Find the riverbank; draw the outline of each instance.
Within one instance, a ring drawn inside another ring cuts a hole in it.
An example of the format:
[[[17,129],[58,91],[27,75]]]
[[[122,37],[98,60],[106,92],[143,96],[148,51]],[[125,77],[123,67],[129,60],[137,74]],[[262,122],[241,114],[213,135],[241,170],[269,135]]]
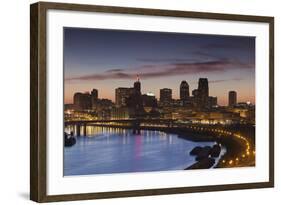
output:
[[[198,132],[200,133],[193,132],[188,129],[184,130],[185,129],[179,129],[178,131],[172,133],[178,134],[179,137],[192,141],[199,142],[206,142],[210,141],[215,142],[220,145],[226,149],[226,153],[220,157],[219,161],[214,168],[223,168],[238,167],[242,167],[255,166],[255,140],[250,130],[243,131],[245,130],[240,130],[239,135],[237,130],[233,129],[229,129],[223,133]],[[185,169],[206,169],[210,168],[214,164],[214,160],[211,156],[207,158],[196,162],[192,165]]]
[[[234,125],[230,126],[214,125],[187,125],[184,127],[161,127],[140,126],[138,130],[134,130],[138,132],[142,130],[161,131],[170,134],[177,134],[179,138],[181,138],[196,142],[216,142],[226,148],[226,152],[220,159],[214,168],[240,167],[251,166],[255,166],[255,130],[254,126],[246,125]],[[102,127],[107,127],[129,129],[133,129],[132,126],[120,125],[102,125]],[[208,166],[208,163],[201,163],[200,167],[203,169]],[[91,124],[94,126],[99,126],[101,125],[95,124]],[[196,166],[199,167],[198,163]]]

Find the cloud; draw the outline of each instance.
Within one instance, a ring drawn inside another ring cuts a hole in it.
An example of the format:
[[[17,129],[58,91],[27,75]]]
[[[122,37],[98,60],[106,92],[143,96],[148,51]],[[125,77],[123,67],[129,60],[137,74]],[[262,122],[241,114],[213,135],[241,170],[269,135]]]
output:
[[[228,43],[213,43],[207,44],[201,47],[201,48],[206,49],[227,49],[243,51],[249,51],[250,49],[254,49],[254,38],[250,38],[248,39],[244,39],[247,40],[243,43],[234,43],[236,42]]]
[[[197,60],[198,59],[194,59],[180,58],[139,58],[135,60],[142,62],[157,63],[173,63],[188,62],[193,62]]]
[[[110,73],[121,72],[125,70],[123,69],[109,69],[111,70],[107,70],[106,72]]]
[[[205,73],[224,72],[230,69],[254,69],[254,64],[244,63],[237,61],[225,59],[220,59],[218,60],[212,60],[194,63],[190,62],[186,62],[170,63],[159,65],[145,65],[132,69],[113,69],[106,71],[103,73],[93,74],[67,78],[66,81],[73,81],[98,80],[119,79],[134,79],[137,74],[143,79],[158,78],[169,76],[177,76],[187,74],[196,74]]]
[[[227,79],[216,79],[210,80],[209,78],[208,82],[209,84],[213,84],[226,82],[235,81],[241,81],[244,79],[242,78],[231,78]],[[189,83],[192,84],[196,84],[197,86],[198,82],[199,81],[193,81]]]
[[[209,59],[217,59],[224,60],[224,58],[217,58],[219,57],[210,53],[212,52],[200,51],[196,51],[192,52],[192,55],[194,55],[200,58]]]
[[[223,82],[236,81],[240,81],[244,79],[241,78],[233,78],[231,79],[227,79],[215,80],[211,80],[207,81],[210,83],[219,83]]]

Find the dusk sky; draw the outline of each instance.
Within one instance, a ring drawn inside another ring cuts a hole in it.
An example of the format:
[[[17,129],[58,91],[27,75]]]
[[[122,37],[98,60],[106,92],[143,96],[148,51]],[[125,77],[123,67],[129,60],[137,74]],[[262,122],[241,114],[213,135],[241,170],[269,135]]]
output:
[[[115,101],[115,88],[120,87],[132,87],[137,75],[139,75],[142,87],[142,93],[153,92],[159,99],[159,90],[162,88],[171,88],[175,99],[179,99],[179,87],[182,80],[186,80],[190,86],[190,95],[192,90],[197,88],[199,77],[208,78],[209,82],[209,92],[211,96],[217,96],[219,105],[226,105],[228,101],[228,91],[233,90],[237,91],[238,102],[250,101],[255,104],[255,37],[228,36],[154,32],[113,30],[70,28],[64,28],[64,55],[65,103],[72,103],[74,93],[90,91],[94,88],[98,89],[99,93],[99,98],[107,98]]]

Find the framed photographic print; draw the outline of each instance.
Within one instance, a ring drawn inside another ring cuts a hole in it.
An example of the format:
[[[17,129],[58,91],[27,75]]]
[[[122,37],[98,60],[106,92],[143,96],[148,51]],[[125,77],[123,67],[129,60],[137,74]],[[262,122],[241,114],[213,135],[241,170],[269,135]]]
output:
[[[31,5],[30,33],[31,89],[30,192],[31,199],[38,202],[108,198],[227,190],[274,187],[274,17],[147,9],[39,2]]]

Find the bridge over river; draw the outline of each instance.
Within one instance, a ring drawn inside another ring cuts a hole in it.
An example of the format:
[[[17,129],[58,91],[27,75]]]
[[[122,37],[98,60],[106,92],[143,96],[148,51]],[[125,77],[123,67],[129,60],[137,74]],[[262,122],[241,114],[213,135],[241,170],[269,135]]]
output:
[[[72,125],[77,126],[77,135],[80,135],[81,131],[81,126],[84,130],[84,135],[86,135],[86,130],[85,128],[87,125],[96,126],[112,127],[121,128],[133,129],[134,133],[139,133],[141,129],[144,129],[148,127],[151,129],[152,128],[158,129],[161,128],[168,128],[179,127],[181,123],[174,119],[153,119],[140,118],[136,119],[124,119],[96,120],[81,120],[65,121],[65,126]]]

